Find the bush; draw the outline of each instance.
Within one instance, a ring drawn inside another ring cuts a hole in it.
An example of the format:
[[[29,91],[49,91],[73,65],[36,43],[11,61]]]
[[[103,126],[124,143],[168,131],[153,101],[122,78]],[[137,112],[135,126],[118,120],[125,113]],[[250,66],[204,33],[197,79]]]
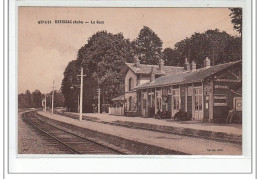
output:
[[[111,104],[102,104],[101,107],[101,112],[103,113],[105,113],[103,112],[108,113],[110,105]]]
[[[180,110],[178,110],[180,111],[176,113],[173,118],[175,119],[173,120],[182,121],[186,121],[191,120],[191,115],[184,111]]]
[[[164,119],[170,119],[171,117],[171,112],[166,111],[161,113],[161,118]]]
[[[171,117],[171,112],[166,111],[162,112],[159,110],[158,110],[154,117],[157,119],[170,119]]]

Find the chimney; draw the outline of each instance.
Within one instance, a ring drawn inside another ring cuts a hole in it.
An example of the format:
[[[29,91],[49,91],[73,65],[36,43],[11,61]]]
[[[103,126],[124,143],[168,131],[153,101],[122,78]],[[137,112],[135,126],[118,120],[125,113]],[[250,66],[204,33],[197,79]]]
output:
[[[155,80],[155,72],[153,67],[151,67],[150,78],[150,82],[156,81]]]
[[[140,61],[137,56],[133,57],[135,58],[135,61],[134,65],[136,68],[140,68]]]
[[[162,71],[163,71],[164,67],[164,60],[162,59],[160,59],[159,62],[158,66],[159,64],[159,70]]]
[[[185,70],[190,71],[190,65],[186,57],[185,59],[185,63],[184,68]]]
[[[193,61],[192,60],[191,67],[192,72],[195,71],[196,71],[196,63]]]
[[[204,61],[204,68],[207,68],[211,67],[210,62],[210,60],[207,56],[206,59]]]

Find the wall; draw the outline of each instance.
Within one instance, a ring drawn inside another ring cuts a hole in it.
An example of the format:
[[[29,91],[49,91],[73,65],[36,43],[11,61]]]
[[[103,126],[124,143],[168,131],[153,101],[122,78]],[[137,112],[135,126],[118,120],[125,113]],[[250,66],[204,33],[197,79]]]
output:
[[[203,103],[204,111],[204,120],[205,122],[209,122],[210,120],[210,112],[211,112],[213,108],[212,109],[213,101],[212,103],[213,97],[212,99],[213,93],[213,87],[211,82],[209,81],[203,83],[203,91],[204,97],[203,95],[204,101],[204,105]]]
[[[136,87],[137,83],[137,77],[135,73],[131,70],[128,70],[127,74],[126,72],[125,81],[125,92],[129,92],[129,79],[132,78],[132,85],[131,83],[132,88]]]
[[[192,116],[192,108],[193,104],[192,106],[192,100],[193,88],[190,84],[188,87],[187,85],[187,111],[188,115]]]
[[[129,93],[125,93],[126,105],[125,103],[126,107],[125,105],[125,110],[128,111],[130,110],[129,101],[129,97],[132,97],[132,111],[137,111],[137,93],[135,92],[127,92]]]
[[[181,104],[180,105],[180,109],[183,111],[185,111],[186,105],[186,85],[180,85],[180,100]]]
[[[234,106],[233,101],[234,97],[238,96],[231,92],[232,87],[236,84],[235,83],[225,82],[216,82],[215,80],[214,85],[214,116],[215,122],[225,122],[228,115],[228,111],[232,109],[233,109]],[[223,99],[219,99],[222,97]],[[227,99],[224,99],[225,97]]]
[[[144,84],[145,83],[150,82],[150,75],[140,75],[140,84]]]

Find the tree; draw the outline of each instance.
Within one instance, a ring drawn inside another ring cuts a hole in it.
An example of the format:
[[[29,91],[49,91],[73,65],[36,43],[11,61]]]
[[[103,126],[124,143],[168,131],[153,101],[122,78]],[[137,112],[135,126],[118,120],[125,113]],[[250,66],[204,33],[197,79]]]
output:
[[[29,106],[25,96],[26,95],[22,93],[18,95],[18,108],[27,108]]]
[[[137,38],[135,41],[135,48],[141,63],[146,64],[158,64],[158,62],[161,58],[162,52],[161,54],[162,48],[162,44],[163,44],[161,40],[158,36],[158,35],[153,32],[149,27],[145,26],[141,29]]]
[[[64,102],[65,100],[63,95],[61,91],[59,91],[55,90],[54,93],[54,107],[63,107],[64,106]]]
[[[31,94],[32,98],[33,107],[38,108],[42,107],[42,98],[43,100],[41,92],[38,90],[36,90]]]
[[[165,65],[170,66],[177,66],[179,65],[177,59],[176,61],[176,56],[178,55],[176,55],[174,50],[170,48],[165,48],[162,54],[163,54],[162,60],[163,58]]]
[[[242,31],[242,8],[228,8],[232,11],[231,12],[229,16],[231,16],[232,20],[231,21],[235,30],[237,30],[241,35]]]
[[[35,90],[35,91],[31,93],[29,90],[26,90],[26,92],[24,94],[22,93],[18,95],[18,107],[21,108],[41,108],[42,106],[42,102],[43,96],[39,90]]]
[[[102,97],[104,103],[109,103],[111,99],[123,93],[123,77],[119,73],[125,62],[133,62],[134,49],[132,43],[127,39],[125,39],[122,33],[116,34],[112,34],[105,31],[100,31],[91,36],[88,41],[83,47],[79,49],[76,61],[72,61],[67,67],[64,73],[64,78],[62,84],[62,91],[64,95],[65,101],[65,105],[70,107],[77,106],[75,99],[77,99],[78,89],[69,89],[74,80],[74,84],[76,80],[75,78],[79,73],[80,66],[82,66],[86,75],[84,79],[84,97],[83,108],[87,110],[87,112],[91,112],[92,107],[93,99],[96,95],[96,89],[100,86],[102,93]]]
[[[63,74],[64,74],[64,77],[62,81],[61,90],[63,94],[64,98],[64,104],[68,109],[68,111],[77,111],[77,102],[78,101],[74,100],[78,98],[79,91],[80,90],[76,88],[80,83],[79,79],[77,75],[79,74],[80,70],[81,61],[77,60],[75,60],[70,62],[69,62]]]
[[[26,106],[24,107],[30,108],[28,107],[33,107],[31,93],[29,90],[26,90],[25,94]]]
[[[108,70],[112,70],[118,72],[119,72],[121,68],[124,64],[124,62],[133,62],[133,56],[134,52],[132,48],[131,42],[127,39],[125,39],[122,33],[116,34],[112,34],[105,31],[100,31],[93,35],[88,41],[88,43],[79,50],[77,59],[81,61],[87,72],[85,73],[92,74],[99,83],[102,83],[103,78]]]
[[[240,37],[234,37],[230,35],[225,32],[221,32],[217,29],[213,30],[208,30],[203,33],[195,33],[190,37],[183,40],[175,44],[174,53],[175,57],[175,64],[178,64],[178,66],[184,66],[185,58],[187,58],[190,63],[193,61],[197,64],[197,68],[202,68],[204,59],[208,56],[211,60],[211,64],[214,65],[227,62],[239,60],[241,59],[242,47]]]

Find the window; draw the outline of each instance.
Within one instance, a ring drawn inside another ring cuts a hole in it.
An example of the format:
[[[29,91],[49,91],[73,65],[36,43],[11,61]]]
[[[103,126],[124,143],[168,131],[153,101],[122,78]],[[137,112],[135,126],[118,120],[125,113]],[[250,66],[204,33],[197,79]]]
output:
[[[197,111],[201,111],[202,109],[202,89],[198,88],[200,89],[194,89],[195,99],[195,110]]]
[[[162,91],[156,91],[156,106],[157,110],[161,110],[159,111],[163,110],[161,108],[162,103],[162,99],[161,94],[162,96]]]
[[[175,110],[179,110],[180,108],[180,104],[179,106],[180,100],[180,96],[179,89],[175,89],[174,91],[173,89],[173,109]]]
[[[174,101],[173,108],[173,109],[178,110],[179,108],[179,97],[178,96],[174,96],[173,101]]]
[[[180,92],[179,94],[179,89],[175,89],[174,91],[173,89],[173,95],[175,96],[179,96]]]
[[[132,110],[132,97],[130,95],[129,100],[129,110]]]
[[[129,78],[129,91],[131,91],[132,87],[132,78]]]
[[[161,112],[161,98],[159,97],[157,97],[157,110],[160,110]]]

